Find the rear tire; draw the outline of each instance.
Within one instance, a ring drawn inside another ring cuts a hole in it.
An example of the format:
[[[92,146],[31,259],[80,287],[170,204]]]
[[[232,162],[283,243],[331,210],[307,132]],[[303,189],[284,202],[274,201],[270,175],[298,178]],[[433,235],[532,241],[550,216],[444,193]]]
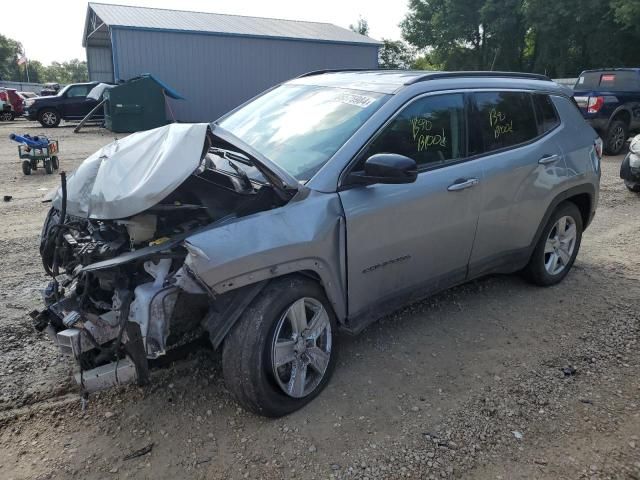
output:
[[[531,282],[540,286],[553,286],[563,280],[572,267],[580,247],[583,228],[582,214],[574,203],[568,201],[559,205],[549,219],[531,256],[529,263],[523,272],[526,278]]]
[[[254,299],[225,340],[223,347],[222,364],[226,386],[242,406],[253,413],[269,417],[280,417],[298,410],[315,398],[328,383],[336,363],[335,334],[337,326],[335,316],[323,290],[318,283],[301,276],[289,276],[274,280]]]
[[[57,156],[52,156],[51,158],[52,166],[54,170],[58,170],[59,168],[59,161]]]
[[[44,162],[44,166],[46,174],[52,174],[54,169],[53,170],[52,160],[50,159],[45,159]]]
[[[25,159],[22,163],[22,170],[24,175],[31,175],[31,166],[30,161],[26,160]]]
[[[57,110],[50,108],[46,108],[38,113],[38,120],[41,125],[46,128],[53,128],[58,126],[61,120],[60,115]]]
[[[614,120],[609,126],[605,135],[604,150],[607,155],[617,155],[621,153],[625,146],[628,135],[628,127],[625,121],[619,120]]]
[[[625,179],[625,185],[628,190],[635,193],[640,193],[640,184],[638,183],[627,181]]]

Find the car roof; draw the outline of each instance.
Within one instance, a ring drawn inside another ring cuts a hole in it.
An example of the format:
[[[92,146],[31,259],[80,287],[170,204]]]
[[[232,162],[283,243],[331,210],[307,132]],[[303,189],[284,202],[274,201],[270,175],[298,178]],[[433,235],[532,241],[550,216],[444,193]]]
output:
[[[528,73],[510,72],[462,71],[456,72],[405,70],[323,70],[306,73],[286,83],[301,84],[344,88],[389,94],[393,94],[412,85],[421,85],[420,89],[425,91],[442,90],[445,85],[451,88],[522,88],[552,91],[566,95],[566,89],[559,86],[549,78],[543,75]]]

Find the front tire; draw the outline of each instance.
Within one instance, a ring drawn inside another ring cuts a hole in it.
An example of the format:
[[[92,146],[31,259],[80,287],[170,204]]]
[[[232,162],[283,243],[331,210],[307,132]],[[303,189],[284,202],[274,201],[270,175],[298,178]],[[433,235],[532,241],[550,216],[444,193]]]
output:
[[[31,175],[31,164],[29,160],[24,160],[22,163],[22,170],[24,175]]]
[[[525,277],[534,284],[542,286],[549,286],[554,285],[562,281],[572,267],[580,247],[583,228],[583,224],[581,212],[573,202],[564,202],[558,206],[549,219],[535,248],[528,264],[524,271]]]
[[[337,327],[335,316],[323,290],[318,283],[301,276],[288,276],[273,281],[255,298],[224,342],[222,361],[223,373],[227,387],[243,407],[254,413],[269,417],[280,417],[298,410],[315,398],[328,383],[336,363],[335,334]]]
[[[604,150],[607,155],[617,155],[621,153],[626,143],[628,136],[628,126],[624,121],[618,120],[614,120],[610,125],[606,132],[605,139]]]
[[[50,109],[44,109],[38,113],[38,120],[41,125],[46,128],[53,128],[58,126],[61,120],[60,115],[57,110],[48,108]]]
[[[54,170],[51,159],[45,159],[44,162],[44,166],[46,174],[52,174]]]

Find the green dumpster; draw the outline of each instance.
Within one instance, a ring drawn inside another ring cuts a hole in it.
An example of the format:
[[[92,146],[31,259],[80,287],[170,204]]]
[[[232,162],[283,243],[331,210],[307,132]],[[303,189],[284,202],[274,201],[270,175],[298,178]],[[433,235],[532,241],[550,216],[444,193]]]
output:
[[[119,133],[127,133],[148,130],[167,124],[166,105],[165,95],[172,98],[183,99],[180,95],[151,75],[147,74],[132,79],[113,88],[105,90],[103,95],[106,102],[104,106],[105,112],[105,125],[107,129]]]

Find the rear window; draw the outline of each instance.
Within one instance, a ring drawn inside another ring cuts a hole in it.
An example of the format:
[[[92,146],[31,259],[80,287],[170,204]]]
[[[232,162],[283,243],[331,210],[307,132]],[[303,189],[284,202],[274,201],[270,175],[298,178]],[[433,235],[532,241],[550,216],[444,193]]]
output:
[[[612,91],[623,91],[636,90],[640,89],[640,76],[638,72],[634,71],[613,71],[609,72],[585,72],[579,77],[574,88],[577,90],[585,90],[604,89]]]
[[[530,94],[522,92],[487,92],[474,94],[477,110],[477,119],[476,124],[481,137],[484,153],[510,147],[530,141],[538,136],[538,126]]]

